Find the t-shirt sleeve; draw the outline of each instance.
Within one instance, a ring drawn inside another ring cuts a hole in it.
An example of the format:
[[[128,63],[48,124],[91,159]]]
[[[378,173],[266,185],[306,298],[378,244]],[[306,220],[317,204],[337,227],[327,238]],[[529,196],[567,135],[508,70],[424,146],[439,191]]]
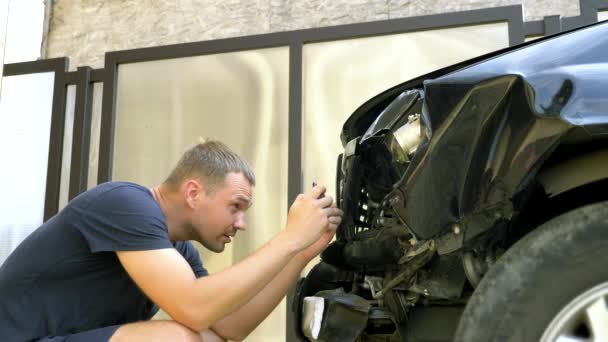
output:
[[[161,209],[146,189],[132,186],[119,186],[100,194],[91,200],[71,206],[72,221],[86,240],[92,252],[107,251],[129,251],[173,248],[168,236],[168,230]]]
[[[188,241],[180,241],[176,243],[175,247],[182,255],[187,261],[190,265],[193,271],[197,278],[209,275],[206,269],[202,264],[199,253],[193,245]]]

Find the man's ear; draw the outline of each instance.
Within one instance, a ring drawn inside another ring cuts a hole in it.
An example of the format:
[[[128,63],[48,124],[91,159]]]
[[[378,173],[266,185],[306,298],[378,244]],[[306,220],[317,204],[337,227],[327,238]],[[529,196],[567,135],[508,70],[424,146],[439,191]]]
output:
[[[186,203],[188,207],[193,209],[198,201],[202,199],[203,192],[204,190],[201,182],[195,179],[188,179],[183,182],[182,188],[182,193],[184,196]]]

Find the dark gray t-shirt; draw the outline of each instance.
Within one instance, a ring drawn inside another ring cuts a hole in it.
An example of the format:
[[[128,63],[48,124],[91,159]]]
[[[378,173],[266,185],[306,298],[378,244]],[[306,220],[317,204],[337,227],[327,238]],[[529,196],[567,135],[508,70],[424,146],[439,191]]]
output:
[[[148,189],[133,183],[121,182],[107,182],[76,197],[62,211],[42,225],[23,241],[0,267],[0,341],[29,341],[46,336],[65,335],[97,328],[149,319],[159,310],[133,282],[118,260],[115,251],[126,251],[176,248],[190,264],[197,277],[208,275],[196,250],[189,242],[171,242],[168,237],[168,231],[164,215]]]

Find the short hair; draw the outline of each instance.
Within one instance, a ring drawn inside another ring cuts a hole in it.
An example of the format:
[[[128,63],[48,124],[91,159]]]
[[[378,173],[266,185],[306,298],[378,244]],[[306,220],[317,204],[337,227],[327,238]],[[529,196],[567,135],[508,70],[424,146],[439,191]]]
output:
[[[198,176],[205,183],[207,193],[211,193],[215,191],[219,185],[223,184],[227,174],[233,172],[243,174],[252,186],[255,186],[255,175],[250,165],[242,158],[223,143],[216,140],[205,139],[196,145],[187,150],[182,156],[173,170],[164,182],[175,189],[177,189],[181,183],[189,177]]]

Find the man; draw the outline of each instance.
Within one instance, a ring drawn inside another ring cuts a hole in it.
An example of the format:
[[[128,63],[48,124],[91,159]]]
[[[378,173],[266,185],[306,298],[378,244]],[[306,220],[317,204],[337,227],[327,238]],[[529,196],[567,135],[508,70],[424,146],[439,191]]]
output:
[[[195,240],[214,252],[221,252],[237,232],[246,228],[245,213],[251,204],[255,177],[248,164],[223,144],[216,141],[208,141],[187,150],[165,182],[151,189],[125,182],[104,183],[76,197],[63,210],[40,227],[21,243],[0,268],[0,341],[194,341],[243,340],[279,303],[307,263],[324,249],[334,235],[342,214],[321,186],[299,195],[290,208],[285,229],[246,259],[219,273],[209,276],[189,240]],[[172,317],[172,321],[149,320],[156,312],[155,303]]]

